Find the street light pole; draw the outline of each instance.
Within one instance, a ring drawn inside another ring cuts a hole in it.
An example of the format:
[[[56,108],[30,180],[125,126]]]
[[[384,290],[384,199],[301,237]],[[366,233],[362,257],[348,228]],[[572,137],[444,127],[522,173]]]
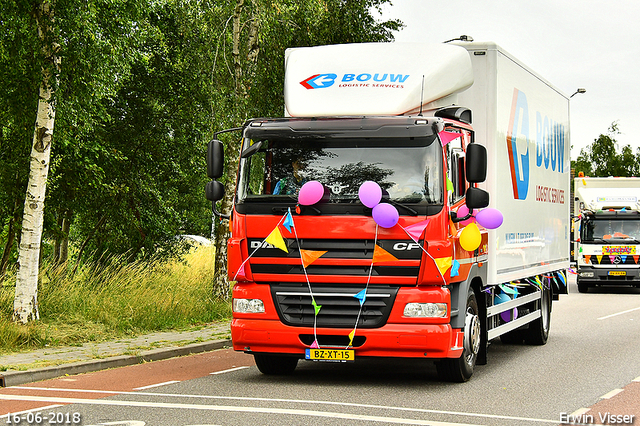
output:
[[[586,89],[584,88],[578,88],[570,97],[571,99],[574,95],[578,94],[582,94],[586,92]]]

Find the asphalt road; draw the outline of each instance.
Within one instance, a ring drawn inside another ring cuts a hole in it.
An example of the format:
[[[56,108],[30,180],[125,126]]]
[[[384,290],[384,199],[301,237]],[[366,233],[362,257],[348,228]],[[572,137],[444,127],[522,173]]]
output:
[[[42,424],[68,424],[138,426],[236,425],[257,424],[282,425],[383,425],[388,424],[525,426],[558,424],[569,415],[583,415],[588,424],[601,424],[600,414],[612,413],[620,425],[624,415],[640,426],[640,289],[608,289],[579,294],[573,282],[569,294],[554,302],[550,338],[545,346],[505,345],[496,340],[490,347],[488,365],[478,366],[472,379],[463,385],[439,382],[432,363],[423,361],[361,360],[352,364],[332,364],[301,361],[295,375],[287,377],[270,377],[258,373],[251,356],[225,350],[20,386],[0,390],[0,413],[21,411],[44,407]],[[36,424],[31,410],[32,423],[23,412],[21,425]],[[0,424],[11,424],[6,416],[0,416]]]

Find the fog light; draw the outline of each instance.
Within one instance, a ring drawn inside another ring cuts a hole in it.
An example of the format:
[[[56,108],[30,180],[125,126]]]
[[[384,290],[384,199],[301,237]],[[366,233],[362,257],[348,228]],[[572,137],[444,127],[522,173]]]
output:
[[[590,278],[594,277],[594,272],[580,272],[579,275],[581,277],[585,277]]]
[[[409,317],[420,317],[443,318],[447,317],[447,305],[444,303],[409,303],[405,305],[404,312],[404,316]]]
[[[233,311],[237,313],[264,313],[265,311],[263,301],[259,299],[233,299]]]

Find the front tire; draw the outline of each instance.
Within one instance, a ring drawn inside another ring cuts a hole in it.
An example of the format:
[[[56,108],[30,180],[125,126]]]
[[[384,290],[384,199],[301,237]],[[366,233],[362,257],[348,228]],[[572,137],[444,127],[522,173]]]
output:
[[[298,358],[286,356],[260,353],[255,353],[254,358],[256,365],[261,373],[268,375],[288,375],[293,373],[298,363]]]
[[[482,338],[481,337],[481,321],[475,293],[470,288],[467,298],[464,337],[463,352],[460,358],[454,359],[443,359],[436,363],[437,371],[438,375],[442,380],[459,383],[468,381],[472,376],[480,350]]]
[[[541,317],[530,323],[528,328],[525,332],[525,343],[533,345],[542,345],[546,344],[548,338],[550,327],[552,304],[552,292],[551,288],[546,288],[543,286],[540,302]]]
[[[589,287],[587,283],[579,278],[577,278],[577,285],[579,293],[587,293]]]

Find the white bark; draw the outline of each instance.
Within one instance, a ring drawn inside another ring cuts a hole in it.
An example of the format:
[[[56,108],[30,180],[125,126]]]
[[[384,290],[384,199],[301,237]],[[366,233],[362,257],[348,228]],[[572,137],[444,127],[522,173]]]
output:
[[[39,100],[31,153],[29,182],[27,186],[18,261],[18,269],[14,305],[13,320],[25,323],[39,318],[38,304],[37,300],[39,264],[41,239],[43,227],[45,192],[50,162],[51,142],[53,134],[55,114],[55,104],[53,100],[53,92],[50,82],[53,70],[57,71],[59,63],[54,53],[55,48],[48,48],[49,56],[53,69],[42,69],[43,78],[39,93]],[[48,2],[43,2],[38,14],[39,34],[42,39],[52,21],[53,12]]]

